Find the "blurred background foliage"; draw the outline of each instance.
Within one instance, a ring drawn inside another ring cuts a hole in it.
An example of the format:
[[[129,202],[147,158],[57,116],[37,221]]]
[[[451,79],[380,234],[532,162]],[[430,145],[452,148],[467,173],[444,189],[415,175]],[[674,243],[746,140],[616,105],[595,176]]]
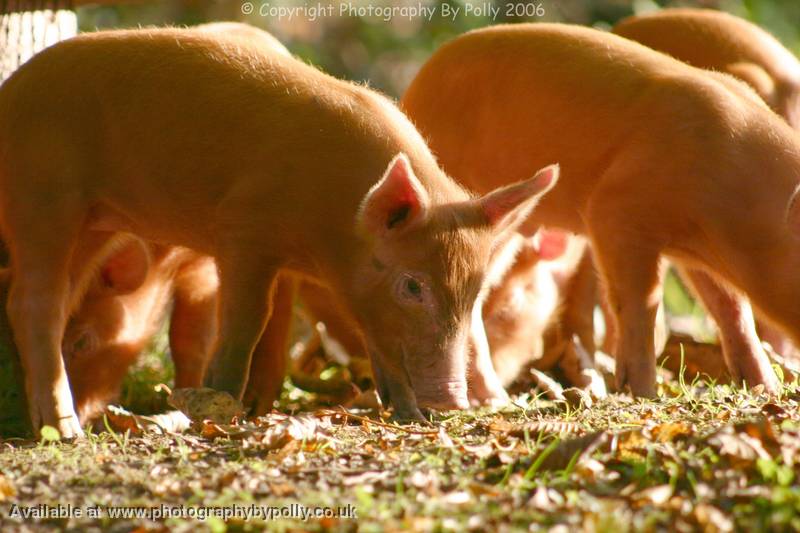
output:
[[[246,22],[270,31],[296,55],[335,76],[365,82],[395,97],[401,94],[429,54],[443,42],[467,30],[496,23],[523,21],[554,21],[581,24],[608,30],[620,18],[665,7],[699,7],[725,10],[748,19],[769,30],[796,53],[800,52],[800,0],[443,0],[351,0],[344,2],[337,0],[256,0],[245,2],[232,0],[150,1],[137,0],[131,3],[114,3],[110,5],[88,5],[77,10],[80,31],[100,29],[157,25],[194,25],[210,21],[235,20]],[[436,10],[431,17],[422,15],[382,17],[354,11],[349,8],[360,9],[398,7],[415,8],[421,5]],[[307,8],[293,12],[293,16],[275,16],[277,9]],[[509,10],[529,14],[533,16],[507,16]],[[444,13],[459,10],[456,17],[444,17]],[[490,5],[498,9],[493,15],[485,8]],[[343,3],[347,12],[341,15]]]

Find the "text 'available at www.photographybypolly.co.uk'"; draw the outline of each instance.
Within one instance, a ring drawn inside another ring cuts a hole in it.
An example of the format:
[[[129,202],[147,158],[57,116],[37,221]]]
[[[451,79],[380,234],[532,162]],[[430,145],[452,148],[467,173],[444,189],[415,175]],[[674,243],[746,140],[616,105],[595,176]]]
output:
[[[99,519],[103,518],[118,519],[142,519],[156,521],[172,518],[206,520],[213,517],[223,520],[237,519],[245,521],[255,519],[268,521],[280,519],[291,519],[305,521],[326,518],[357,519],[356,508],[350,504],[341,506],[331,507],[324,506],[314,507],[293,503],[282,506],[273,506],[253,504],[246,505],[234,504],[219,506],[194,506],[162,504],[150,507],[116,506],[76,506],[69,504],[48,505],[44,504],[28,505],[11,504],[5,511],[5,517],[23,521],[80,518]]]

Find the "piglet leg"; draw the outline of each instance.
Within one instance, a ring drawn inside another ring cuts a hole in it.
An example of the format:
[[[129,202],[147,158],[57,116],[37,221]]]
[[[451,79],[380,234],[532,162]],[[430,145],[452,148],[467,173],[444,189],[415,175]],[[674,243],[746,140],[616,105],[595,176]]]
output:
[[[617,335],[614,351],[616,359],[615,382],[619,390],[627,383],[634,396],[656,397],[656,365],[654,341],[654,330],[662,291],[658,248],[646,241],[644,235],[631,231],[624,219],[617,218],[603,210],[602,214],[598,213],[596,226],[590,228],[596,259],[605,284],[607,298]],[[626,213],[625,209],[620,208],[616,213]]]
[[[249,375],[249,380],[245,395],[245,405],[250,407],[250,414],[257,416],[264,415],[272,409],[272,404],[279,397],[287,370],[289,334],[293,317],[292,312],[295,289],[295,281],[289,275],[280,275],[277,280],[272,300],[272,312],[260,340],[255,349]]]
[[[582,345],[587,351],[592,359],[595,351],[594,328],[594,308],[597,301],[597,277],[591,252],[587,245],[575,272],[567,282],[564,314],[562,319],[567,338],[577,335]]]
[[[215,264],[212,258],[204,256],[184,266],[176,277],[174,295],[174,306],[171,314],[169,335],[170,349],[175,367],[175,388],[192,388],[201,386],[204,372],[213,349],[217,331],[217,314],[218,278]]]
[[[12,278],[7,307],[7,311],[23,366],[30,417],[34,430],[38,432],[44,424],[54,427],[66,438],[84,435],[75,410],[61,350],[61,341],[68,316],[70,285],[69,263],[75,244],[79,240],[81,216],[71,212],[64,206],[54,206],[46,217],[33,209],[28,220],[22,212],[6,218],[10,227],[6,229],[12,237]],[[24,242],[26,246],[13,246],[19,242]],[[62,207],[61,214],[55,207]]]
[[[482,318],[483,303],[480,299],[475,304],[472,315],[470,333],[468,369],[468,394],[471,403],[480,404],[499,404],[506,403],[509,398],[495,370],[491,357],[491,353]]]
[[[220,276],[219,329],[216,352],[205,376],[206,386],[222,391],[228,392],[237,399],[242,399],[249,373],[252,354],[268,320],[271,312],[271,301],[274,290],[274,283],[280,264],[264,261],[254,261],[252,254],[242,253],[227,253],[216,256]]]
[[[800,360],[800,350],[783,331],[762,320],[758,320],[756,325],[760,337],[763,341],[768,342],[776,353],[789,359]]]
[[[734,382],[741,383],[742,380],[750,386],[761,384],[770,392],[776,392],[780,386],[771,365],[770,361],[760,344],[751,307],[746,299],[723,286],[705,271],[691,268],[683,269],[684,277],[690,282],[703,304],[718,326],[723,355]]]

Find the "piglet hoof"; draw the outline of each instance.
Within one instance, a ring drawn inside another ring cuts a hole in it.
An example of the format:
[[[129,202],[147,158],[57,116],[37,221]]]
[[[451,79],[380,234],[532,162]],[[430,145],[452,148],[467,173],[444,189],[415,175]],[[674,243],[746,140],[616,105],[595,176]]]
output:
[[[415,423],[423,425],[430,425],[430,422],[416,406],[412,409],[396,408],[395,409],[390,419],[394,422],[400,424],[408,424]]]
[[[67,388],[67,397],[62,397],[61,401],[54,401],[45,395],[31,395],[30,410],[32,427],[36,430],[37,437],[41,436],[41,428],[46,425],[57,429],[62,439],[68,439],[79,438],[84,436],[79,420],[72,406],[71,394]]]
[[[655,379],[647,376],[632,374],[628,374],[620,372],[620,365],[618,364],[616,379],[616,384],[617,390],[622,391],[627,383],[632,395],[637,398],[655,399],[657,396]]]
[[[772,360],[760,345],[754,348],[749,346],[747,350],[732,353],[727,356],[729,370],[733,382],[741,385],[743,381],[749,388],[754,389],[759,386],[763,386],[763,391],[772,395],[778,395],[781,390],[781,384],[772,367]]]
[[[81,427],[77,416],[73,414],[62,419],[54,426],[59,432],[62,439],[68,439],[81,438],[85,435]]]
[[[273,402],[273,398],[266,398],[259,396],[252,398],[245,397],[244,404],[249,415],[257,417],[266,415],[268,413],[272,410]]]
[[[624,390],[625,385],[627,384],[632,395],[636,398],[640,398],[653,399],[657,398],[655,382],[647,379],[642,379],[641,376],[626,380],[622,379],[618,376],[616,382],[617,389],[620,391]]]
[[[657,394],[655,384],[641,383],[629,383],[630,393],[636,398],[653,399],[657,399]]]
[[[499,382],[493,383],[489,381],[480,379],[476,380],[470,382],[468,391],[469,397],[469,402],[471,406],[482,406],[501,407],[510,403],[510,397]]]
[[[628,357],[617,355],[616,359],[615,378],[615,384],[618,391],[623,391],[626,384],[627,384],[632,395],[637,398],[645,398],[654,399],[657,397],[656,386],[656,378],[655,357]]]
[[[502,388],[501,390],[497,391],[489,396],[480,400],[476,400],[475,406],[485,406],[493,408],[500,408],[506,406],[511,402],[509,395]]]
[[[263,416],[272,411],[276,399],[277,401],[280,391],[272,392],[273,387],[251,387],[249,384],[242,399],[242,404],[249,416],[255,416],[253,417]]]
[[[36,433],[37,438],[41,438],[41,428],[45,426],[51,427],[57,429],[61,439],[69,439],[80,438],[84,436],[84,433],[76,416],[72,415],[73,416],[65,416],[59,420],[43,421],[32,420],[33,426],[37,428]]]
[[[775,373],[772,368],[765,368],[760,372],[758,372],[753,375],[745,376],[745,382],[754,393],[759,389],[765,393],[775,396],[780,395],[781,389],[781,385]]]

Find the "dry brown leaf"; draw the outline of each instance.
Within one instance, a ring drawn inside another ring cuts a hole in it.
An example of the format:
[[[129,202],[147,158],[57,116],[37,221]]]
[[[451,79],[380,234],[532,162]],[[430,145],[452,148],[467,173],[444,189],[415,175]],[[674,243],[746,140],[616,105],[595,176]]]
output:
[[[378,397],[377,392],[373,389],[360,393],[346,404],[347,407],[351,407],[363,409],[381,409],[381,403]]]
[[[736,424],[733,428],[738,432],[742,432],[755,439],[761,442],[764,446],[772,449],[772,451],[776,451],[780,446],[775,428],[769,420],[762,416],[753,420]]]
[[[143,427],[137,419],[137,416],[130,412],[118,406],[110,405],[106,407],[104,414],[107,418],[110,427],[116,431],[129,431],[133,434],[139,434],[143,432]]]
[[[501,433],[505,434],[512,430],[515,426],[510,422],[504,418],[500,417],[496,417],[489,422],[488,427],[488,431],[495,433]]]
[[[252,435],[254,433],[251,429],[236,425],[224,424],[218,424],[207,419],[201,422],[200,431],[202,436],[209,439],[218,438],[243,439]]]
[[[570,464],[577,455],[577,462],[579,463],[585,458],[587,458],[606,442],[607,436],[604,431],[599,431],[584,436],[561,441],[549,454],[541,463],[540,470],[544,471],[563,470]]]
[[[672,334],[668,340],[658,364],[663,364],[663,367],[677,375],[681,368],[681,354],[683,354],[684,379],[690,383],[697,376],[703,377],[708,376],[720,383],[725,383],[729,381],[730,377],[719,345],[698,342],[688,335]]]
[[[488,457],[494,452],[494,448],[491,441],[476,445],[461,444],[460,447],[463,451],[474,457],[478,459],[482,459]]]
[[[288,483],[269,483],[269,489],[270,495],[278,497],[285,497],[293,495],[297,493],[297,488],[295,485]]]
[[[548,497],[548,489],[545,487],[539,486],[534,492],[533,496],[528,500],[528,504],[534,508],[550,510],[553,508],[553,504],[552,500]]]
[[[140,434],[146,432],[165,433],[175,433],[186,430],[190,427],[191,422],[184,414],[179,411],[171,411],[166,413],[154,415],[137,415],[126,410],[118,406],[108,405],[104,412],[111,428],[117,431],[129,431],[133,434]]]
[[[439,441],[439,445],[443,448],[454,448],[454,443],[445,430],[444,427],[439,427],[438,434],[437,436]]]
[[[501,493],[497,488],[492,485],[487,484],[474,481],[469,483],[469,489],[474,496],[487,496],[491,498],[494,498],[500,495]]]
[[[674,492],[673,488],[670,484],[665,484],[647,488],[636,494],[635,497],[637,503],[644,504],[648,504],[656,506],[661,506],[668,502]]]
[[[180,411],[175,410],[160,414],[144,416],[140,416],[141,422],[145,430],[149,430],[158,429],[168,433],[176,433],[184,431],[191,426],[191,420],[184,414]]]
[[[210,420],[218,424],[229,424],[234,417],[243,415],[244,409],[240,401],[232,397],[229,393],[208,388],[181,388],[173,391],[168,397],[168,403],[185,414],[192,421]]]
[[[709,443],[718,447],[720,455],[728,457],[735,460],[747,463],[751,463],[759,458],[769,459],[770,456],[763,447],[758,439],[755,439],[744,433],[738,434],[728,431],[723,430],[709,438]]]
[[[602,399],[607,397],[606,382],[599,370],[595,368],[594,359],[585,348],[577,335],[573,335],[572,340],[568,342],[562,358],[559,363],[566,376],[567,380],[594,399]]]
[[[772,416],[780,420],[789,417],[789,415],[785,408],[772,402],[770,402],[762,406],[762,409],[765,414]]]
[[[564,391],[562,386],[552,378],[543,372],[533,368],[532,367],[529,371],[535,382],[537,387],[541,389],[547,398],[558,401],[565,401]]]
[[[611,452],[619,454],[621,458],[639,458],[647,453],[649,441],[643,434],[641,430],[631,430],[615,434],[612,439],[611,444]]]
[[[709,504],[703,503],[696,505],[694,510],[695,516],[699,524],[707,531],[721,532],[722,533],[734,530],[734,525],[731,519],[721,510]]]
[[[350,476],[344,479],[343,485],[348,486],[355,486],[368,485],[383,481],[388,478],[391,472],[387,471],[369,471],[354,476]]]
[[[255,433],[256,440],[263,446],[269,449],[282,448],[292,441],[299,441],[312,442],[322,439],[330,439],[324,431],[331,426],[330,417],[319,418],[309,414],[303,414],[294,416],[272,413],[257,419],[256,423],[261,430]]]
[[[4,501],[10,498],[15,497],[17,493],[16,489],[10,480],[4,475],[0,474],[0,501]]]
[[[471,498],[470,492],[465,491],[454,491],[444,495],[442,499],[446,504],[455,505],[463,505],[470,502]]]
[[[657,425],[650,430],[654,439],[663,443],[671,442],[691,436],[694,432],[694,429],[689,425],[683,422],[671,422]]]

